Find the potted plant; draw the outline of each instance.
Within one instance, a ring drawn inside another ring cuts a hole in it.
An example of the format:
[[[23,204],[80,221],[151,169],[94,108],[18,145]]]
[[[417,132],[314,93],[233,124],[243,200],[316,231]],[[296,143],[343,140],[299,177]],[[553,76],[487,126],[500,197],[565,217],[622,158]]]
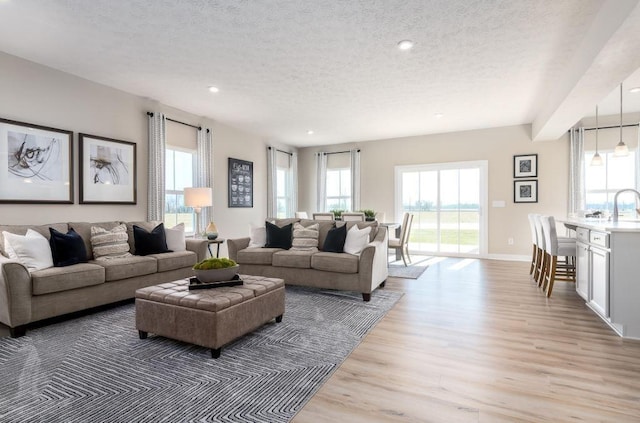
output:
[[[198,280],[202,282],[211,282],[231,280],[238,270],[239,266],[235,261],[228,258],[210,258],[203,260],[193,266],[193,269]]]
[[[366,222],[367,221],[375,221],[375,217],[376,213],[374,210],[369,209],[365,209],[360,211],[363,213],[364,213]]]
[[[334,209],[329,211],[332,213],[333,213],[335,221],[336,220],[341,220],[341,216],[344,210],[338,209]]]

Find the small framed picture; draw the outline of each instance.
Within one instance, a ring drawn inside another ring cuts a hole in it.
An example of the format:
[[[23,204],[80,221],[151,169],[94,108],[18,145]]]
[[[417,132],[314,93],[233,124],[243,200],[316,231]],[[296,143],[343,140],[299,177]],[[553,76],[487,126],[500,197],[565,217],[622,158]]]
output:
[[[253,162],[232,158],[228,158],[228,207],[233,208],[240,208],[242,207],[253,208]]]
[[[530,154],[526,155],[514,155],[514,178],[528,178],[537,177],[537,154]]]
[[[49,203],[70,204],[74,203],[73,174],[73,132],[71,131],[4,119],[0,119],[0,203]]]
[[[136,143],[79,133],[80,177],[79,193],[80,197],[80,204],[136,204],[137,200],[136,179]]]
[[[536,203],[538,200],[538,180],[520,180],[518,181],[514,181],[514,203]]]

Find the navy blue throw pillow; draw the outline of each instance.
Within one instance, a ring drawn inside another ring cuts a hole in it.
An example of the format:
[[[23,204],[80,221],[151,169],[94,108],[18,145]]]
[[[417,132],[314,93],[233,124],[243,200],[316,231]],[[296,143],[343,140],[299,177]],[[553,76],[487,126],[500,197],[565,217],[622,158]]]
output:
[[[133,224],[133,228],[135,247],[135,254],[142,256],[161,253],[173,252],[167,248],[165,232],[163,223],[161,223],[150,232],[143,228]]]
[[[346,224],[329,230],[322,249],[325,252],[343,253],[347,234],[347,225]]]
[[[280,248],[288,250],[292,247],[293,224],[289,224],[283,227],[278,227],[278,226],[267,221],[265,222],[266,232],[266,241],[265,248]]]
[[[64,267],[79,263],[83,263],[87,262],[87,256],[85,244],[81,236],[72,229],[71,229],[65,234],[58,231],[53,228],[49,228],[51,237],[49,242],[51,248],[54,265],[56,267]]]

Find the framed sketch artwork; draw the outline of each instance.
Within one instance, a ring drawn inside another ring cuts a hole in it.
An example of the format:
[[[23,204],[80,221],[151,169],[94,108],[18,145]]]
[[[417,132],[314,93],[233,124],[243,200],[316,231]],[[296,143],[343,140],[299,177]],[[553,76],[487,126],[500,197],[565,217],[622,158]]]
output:
[[[514,182],[514,203],[536,203],[538,200],[538,180],[519,180]]]
[[[79,133],[80,179],[79,191],[81,204],[137,204],[136,173],[136,143],[123,141]]]
[[[518,155],[514,156],[514,178],[528,178],[537,177],[537,154],[529,154],[527,155]]]
[[[228,206],[231,208],[246,207],[250,208],[253,207],[253,162],[230,158],[228,160]]]
[[[73,170],[73,132],[44,126],[4,119],[0,119],[0,203],[53,203],[70,204],[74,203]]]

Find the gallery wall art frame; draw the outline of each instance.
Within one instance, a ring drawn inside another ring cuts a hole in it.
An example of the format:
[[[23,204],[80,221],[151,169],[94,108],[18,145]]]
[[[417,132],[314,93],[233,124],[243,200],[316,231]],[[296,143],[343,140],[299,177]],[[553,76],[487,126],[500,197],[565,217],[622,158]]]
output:
[[[514,178],[532,178],[537,177],[537,154],[529,154],[525,155],[514,155]]]
[[[74,204],[73,168],[73,131],[0,118],[0,203],[27,204]]]
[[[93,135],[79,133],[79,176],[80,180],[79,189],[80,204],[137,204],[137,147],[136,143]]]
[[[538,181],[534,179],[530,180],[518,180],[514,181],[514,203],[538,203]]]
[[[228,158],[228,207],[233,208],[253,208],[253,162],[232,158]]]

